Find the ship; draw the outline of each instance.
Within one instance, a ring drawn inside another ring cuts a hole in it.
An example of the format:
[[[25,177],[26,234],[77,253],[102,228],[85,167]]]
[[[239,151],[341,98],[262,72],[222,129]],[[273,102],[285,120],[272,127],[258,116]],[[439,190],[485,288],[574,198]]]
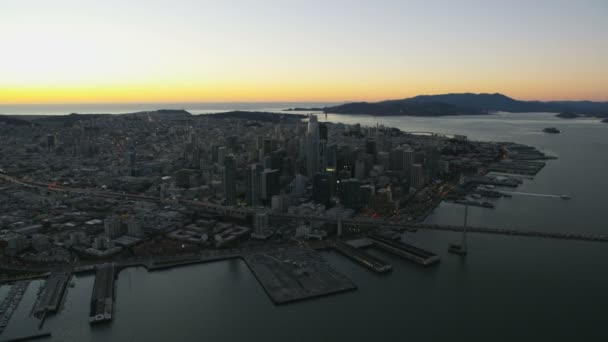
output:
[[[560,198],[563,199],[567,200],[571,199],[571,197],[567,195],[560,195]]]
[[[543,129],[543,132],[552,134],[556,134],[561,133],[561,131],[554,127],[548,127]]]

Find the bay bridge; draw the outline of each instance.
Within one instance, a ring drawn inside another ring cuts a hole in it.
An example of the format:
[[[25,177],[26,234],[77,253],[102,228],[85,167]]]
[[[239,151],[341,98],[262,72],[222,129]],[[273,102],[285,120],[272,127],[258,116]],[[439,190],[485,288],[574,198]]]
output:
[[[271,212],[268,217],[274,222],[303,221],[336,224],[340,221],[342,226],[361,227],[380,229],[387,229],[403,231],[408,230],[423,230],[461,232],[464,230],[463,226],[455,225],[420,223],[390,221],[383,219],[342,219],[320,216],[310,216]],[[68,187],[31,180],[13,177],[5,174],[0,174],[0,179],[19,185],[31,188],[56,192],[72,193],[101,198],[126,199],[161,203],[160,197],[151,196],[140,194],[133,194]],[[595,234],[576,232],[552,232],[509,228],[505,227],[501,228],[493,227],[469,226],[465,230],[475,233],[542,238],[599,242],[608,242],[608,236]],[[255,209],[229,206],[200,201],[178,199],[177,203],[182,204],[208,212],[233,218],[245,219],[256,214]]]

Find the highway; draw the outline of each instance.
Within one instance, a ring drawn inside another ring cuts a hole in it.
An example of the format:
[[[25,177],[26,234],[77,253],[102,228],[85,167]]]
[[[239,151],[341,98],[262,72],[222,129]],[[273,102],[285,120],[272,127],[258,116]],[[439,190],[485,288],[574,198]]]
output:
[[[126,199],[145,201],[160,202],[160,197],[147,196],[138,194],[133,194],[66,187],[8,176],[0,173],[0,179],[31,188],[59,192],[73,193],[103,198]],[[608,242],[608,236],[574,232],[551,232],[505,228],[479,227],[467,227],[467,232],[491,234],[542,238],[599,242]],[[463,231],[463,226],[416,223],[407,223],[395,222],[379,219],[348,219],[341,222],[344,226],[352,226],[382,228],[399,230],[418,229],[459,232]],[[226,206],[205,202],[186,200],[178,200],[179,203],[199,208],[203,210],[227,216],[244,218],[255,213],[253,209]],[[274,221],[279,220],[318,221],[337,224],[337,219],[333,218],[314,216],[307,216],[278,213],[271,213],[270,218]]]

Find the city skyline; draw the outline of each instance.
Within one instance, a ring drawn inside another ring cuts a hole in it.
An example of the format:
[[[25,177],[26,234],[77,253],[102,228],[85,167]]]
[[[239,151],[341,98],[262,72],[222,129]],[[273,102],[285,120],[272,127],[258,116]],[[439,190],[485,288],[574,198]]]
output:
[[[557,1],[528,4],[520,1],[506,3],[490,2],[436,3],[383,1],[381,5],[364,2],[292,2],[277,6],[267,2],[240,1],[237,5],[189,1],[168,2],[164,1],[147,2],[143,12],[141,2],[106,2],[99,4],[68,1],[27,3],[6,0],[0,6],[0,30],[5,52],[0,58],[0,104],[216,102],[325,102],[370,101],[405,98],[423,94],[470,92],[502,93],[520,100],[608,100],[607,68],[608,46],[602,42],[608,31],[608,3],[601,1],[568,2]]]

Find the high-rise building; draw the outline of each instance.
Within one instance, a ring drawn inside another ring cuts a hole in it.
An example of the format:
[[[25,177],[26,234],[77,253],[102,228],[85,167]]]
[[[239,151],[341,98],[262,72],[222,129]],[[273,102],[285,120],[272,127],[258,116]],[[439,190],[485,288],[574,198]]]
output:
[[[313,200],[317,203],[328,205],[331,195],[331,191],[330,176],[325,173],[318,173],[314,176],[313,183]]]
[[[257,213],[254,217],[254,231],[251,237],[258,239],[265,239],[270,236],[269,223],[269,216],[267,212],[262,213]]]
[[[130,216],[127,222],[127,234],[134,237],[140,237],[144,236],[141,221],[137,220],[135,216]]]
[[[236,164],[235,159],[233,155],[227,155],[224,159],[224,176],[223,180],[224,184],[224,194],[227,205],[236,205]]]
[[[368,140],[366,143],[366,153],[372,155],[373,157],[373,163],[375,163],[377,159],[377,152],[378,152],[377,148],[377,144],[375,140]]]
[[[304,195],[306,192],[306,181],[307,181],[305,176],[301,174],[297,174],[294,179],[294,194],[299,197]]]
[[[417,190],[419,190],[424,186],[425,182],[425,180],[423,168],[421,164],[414,164],[412,168],[411,175],[411,186]]]
[[[341,204],[345,207],[354,209],[358,209],[362,207],[361,196],[360,194],[361,190],[362,182],[355,178],[341,180],[338,187],[338,194]]]
[[[441,153],[438,147],[433,145],[429,145],[425,151],[425,165],[429,172],[429,176],[433,179],[439,176],[440,166],[439,168],[440,157]]]
[[[264,169],[260,164],[253,164],[248,167],[246,176],[247,180],[247,190],[246,194],[247,200],[247,205],[252,206],[256,206],[261,204],[261,174]]]
[[[223,165],[225,158],[228,154],[228,148],[224,146],[220,146],[219,148],[218,146],[217,157],[218,155],[218,160],[217,160],[220,165]]]
[[[338,165],[337,164],[337,158],[338,150],[337,145],[333,144],[327,147],[327,168],[330,169],[337,170]]]
[[[263,150],[264,156],[270,156],[270,155],[272,151],[272,140],[270,139],[264,139],[263,146]]]
[[[280,175],[278,170],[265,169],[262,173],[261,178],[261,187],[262,189],[261,194],[261,198],[265,201],[270,202],[273,195],[278,195],[280,192]]]
[[[122,235],[121,224],[120,218],[116,215],[112,215],[104,220],[104,232],[106,236],[110,239],[112,239],[121,235]]]
[[[390,170],[395,171],[403,171],[405,167],[405,152],[403,148],[399,147],[394,149],[390,152]]]
[[[406,178],[411,181],[412,169],[415,162],[415,151],[408,147],[404,151],[404,169],[406,174]]]
[[[355,163],[355,178],[361,181],[365,179],[366,177],[366,168],[365,161],[361,159],[357,159]]]
[[[312,179],[319,169],[319,130],[317,118],[315,115],[310,115],[309,118],[307,130],[306,147],[307,176]]]

